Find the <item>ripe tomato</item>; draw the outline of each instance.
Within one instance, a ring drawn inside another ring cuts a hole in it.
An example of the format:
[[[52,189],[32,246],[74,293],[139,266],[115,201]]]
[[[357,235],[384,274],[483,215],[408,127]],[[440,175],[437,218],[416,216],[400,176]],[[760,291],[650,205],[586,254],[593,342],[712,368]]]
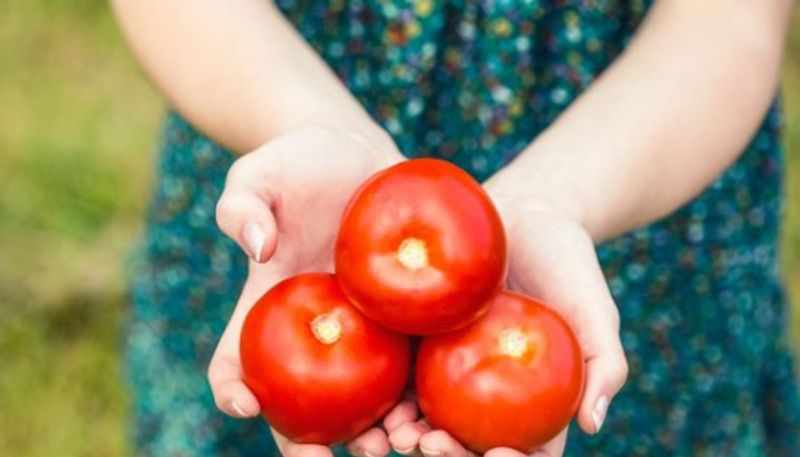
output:
[[[259,400],[264,418],[278,431],[293,441],[302,443],[331,444],[350,440],[379,420],[398,400],[405,388],[409,371],[410,349],[408,337],[386,330],[365,317],[352,307],[341,291],[332,274],[302,274],[283,281],[266,293],[251,309],[243,325],[240,348],[244,381]]]
[[[493,301],[487,314],[474,324],[453,333],[423,338],[417,357],[416,382],[419,406],[431,425],[447,431],[462,444],[479,453],[500,446],[511,447],[526,453],[551,439],[567,426],[577,410],[582,393],[584,380],[584,364],[578,342],[566,322],[545,305],[517,294],[502,291]]]
[[[361,186],[354,195],[344,213],[335,249],[335,260],[337,277],[344,292],[364,314],[391,329],[412,334],[431,334],[449,331],[462,327],[478,318],[486,309],[487,301],[500,290],[505,276],[507,256],[505,234],[500,218],[490,199],[479,184],[461,169],[444,161],[432,159],[417,159],[404,162],[377,173]]]

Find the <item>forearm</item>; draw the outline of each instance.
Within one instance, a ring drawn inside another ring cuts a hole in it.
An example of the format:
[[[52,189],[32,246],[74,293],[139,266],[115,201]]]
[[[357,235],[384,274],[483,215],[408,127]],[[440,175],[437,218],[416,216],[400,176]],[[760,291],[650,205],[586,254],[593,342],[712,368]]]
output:
[[[238,152],[248,151],[277,135],[308,124],[329,126],[355,132],[370,141],[385,142],[382,134],[363,109],[315,52],[269,2],[258,0],[113,0],[114,8],[126,36],[147,73],[173,106],[194,125],[220,143]]]
[[[516,203],[530,201],[552,206],[580,221],[597,242],[669,214],[697,194],[737,158],[760,124],[776,89],[791,1],[783,0],[773,2],[666,0],[658,2],[626,52],[571,106],[510,165],[487,184],[494,193]]]

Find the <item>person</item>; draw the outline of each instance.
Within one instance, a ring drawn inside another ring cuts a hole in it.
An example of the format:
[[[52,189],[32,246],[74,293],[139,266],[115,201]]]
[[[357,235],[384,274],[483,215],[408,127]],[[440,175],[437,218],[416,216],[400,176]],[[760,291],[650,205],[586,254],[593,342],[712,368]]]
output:
[[[437,156],[461,166],[484,184],[503,218],[509,241],[509,287],[551,303],[574,327],[586,356],[587,382],[576,420],[583,432],[563,432],[533,455],[665,455],[790,456],[800,449],[800,408],[778,252],[783,157],[780,139],[781,112],[774,99],[792,2],[605,0],[449,0],[445,1],[241,0],[116,0],[112,3],[128,41],[143,67],[172,106],[163,131],[155,190],[132,284],[132,312],[126,363],[132,381],[135,441],[139,454],[158,456],[246,456],[327,457],[328,446],[295,444],[276,433],[271,437],[262,421],[226,419],[214,406],[233,418],[256,418],[260,406],[241,380],[238,347],[240,325],[250,305],[276,281],[299,272],[331,269],[332,240],[347,198],[366,177],[406,157]],[[445,432],[428,426],[410,397],[345,448],[357,457],[382,457],[391,451],[435,457],[472,455]],[[501,447],[487,452],[490,457],[517,457],[521,453]]]

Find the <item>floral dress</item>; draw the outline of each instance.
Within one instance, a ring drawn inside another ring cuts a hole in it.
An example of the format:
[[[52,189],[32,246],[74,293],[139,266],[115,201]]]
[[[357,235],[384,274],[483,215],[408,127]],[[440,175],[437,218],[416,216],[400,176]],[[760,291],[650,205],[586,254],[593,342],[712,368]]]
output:
[[[573,456],[728,456],[800,456],[800,405],[794,362],[787,335],[788,310],[781,281],[778,242],[784,160],[780,140],[781,112],[774,106],[743,156],[700,196],[668,218],[599,246],[599,257],[622,316],[621,336],[630,366],[630,379],[610,408],[602,433],[592,438],[573,428],[565,454]],[[560,114],[622,50],[648,10],[648,3],[638,0],[276,0],[281,9],[408,156],[434,156],[454,162],[482,181],[505,165]],[[216,412],[205,376],[207,364],[245,279],[246,256],[214,226],[214,207],[233,157],[172,113],[166,119],[160,150],[157,179],[146,227],[132,275],[132,312],[126,347],[127,368],[133,394],[132,432],[138,453],[149,456],[266,456],[277,452],[262,420],[237,421]]]

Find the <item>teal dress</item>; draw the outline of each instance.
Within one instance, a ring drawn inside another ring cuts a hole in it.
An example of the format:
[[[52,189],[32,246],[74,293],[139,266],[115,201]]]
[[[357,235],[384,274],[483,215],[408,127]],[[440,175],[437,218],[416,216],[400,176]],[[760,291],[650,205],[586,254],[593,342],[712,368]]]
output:
[[[792,352],[787,337],[787,306],[781,281],[778,241],[782,199],[781,176],[784,165],[780,140],[781,111],[773,106],[744,155],[700,196],[666,219],[599,246],[599,256],[622,317],[621,336],[630,365],[630,379],[611,407],[602,433],[592,438],[574,429],[568,440],[567,455],[576,456],[800,456],[800,404]],[[482,181],[504,166],[559,115],[619,54],[646,14],[648,3],[635,0],[277,0],[278,5],[408,156],[433,156],[452,161]],[[205,377],[206,367],[245,278],[246,258],[214,225],[214,207],[233,157],[177,116],[169,113],[163,132],[156,185],[132,283],[132,312],[126,352],[133,397],[133,436],[139,453],[149,456],[264,456],[277,452],[262,420],[230,420],[215,410]]]

